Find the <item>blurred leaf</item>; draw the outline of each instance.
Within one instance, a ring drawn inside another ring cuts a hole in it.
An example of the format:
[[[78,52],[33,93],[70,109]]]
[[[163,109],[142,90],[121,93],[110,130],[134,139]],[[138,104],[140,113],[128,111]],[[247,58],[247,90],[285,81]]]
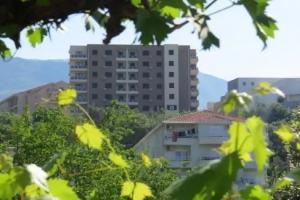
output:
[[[13,166],[13,158],[9,156],[6,154],[0,154],[0,172],[6,172],[10,170]]]
[[[109,159],[116,165],[122,168],[127,168],[129,167],[127,163],[122,157],[121,155],[117,154],[112,152],[112,153],[109,154]]]
[[[136,200],[143,200],[147,197],[151,197],[153,196],[151,190],[149,186],[145,184],[140,182],[136,182],[133,194],[133,198],[131,199]]]
[[[142,153],[141,155],[142,161],[143,159],[143,163],[146,167],[150,167],[151,165],[151,160],[146,154]]]
[[[193,174],[178,181],[173,183],[165,192],[170,195],[172,200],[184,200],[191,199],[196,200],[200,199],[211,200],[215,199],[216,200],[222,199],[222,198],[232,187],[232,185],[236,179],[238,171],[242,166],[241,161],[237,153],[233,153],[226,156],[219,161],[215,161],[203,167],[198,170],[193,172]]]
[[[26,165],[26,169],[29,173],[32,183],[36,184],[36,185],[45,190],[48,191],[48,189],[47,180],[46,180],[48,175],[47,174],[43,169],[34,164],[28,164],[30,165]]]
[[[246,124],[247,127],[249,131],[253,138],[253,144],[255,156],[257,167],[259,171],[262,171],[266,165],[268,161],[269,156],[273,153],[268,149],[266,140],[265,129],[265,125],[263,121],[258,117],[254,116],[252,117],[247,119]]]
[[[132,198],[133,193],[134,189],[134,183],[131,181],[127,181],[123,183],[121,193],[121,197],[125,197],[127,196],[131,198]]]
[[[290,178],[286,177],[282,177],[284,178],[279,178],[275,184],[274,187],[275,190],[281,189],[293,183],[294,180]]]
[[[236,109],[248,109],[248,107],[252,100],[252,97],[246,93],[239,93],[235,90],[231,90],[226,96],[222,102],[223,112],[224,110],[225,114],[228,114],[232,112]]]
[[[76,90],[72,89],[65,89],[67,90],[60,91],[58,94],[58,104],[62,106],[67,105],[69,105],[74,102],[77,95],[77,94]]]
[[[254,88],[254,92],[258,94],[263,95],[276,94],[280,96],[285,97],[285,94],[279,89],[274,87],[268,82],[260,82],[258,86]]]
[[[0,54],[1,58],[8,58],[12,56],[11,50],[8,48],[2,40],[0,40]]]
[[[66,180],[58,179],[50,179],[48,182],[49,187],[49,191],[51,195],[52,195],[60,200],[79,200],[78,196],[77,195],[70,186],[69,186],[67,181]]]
[[[262,187],[258,185],[253,185],[255,186],[248,186],[248,187],[244,189],[240,192],[242,199],[249,200],[267,200],[271,199],[271,197],[269,193],[265,191]]]
[[[50,2],[48,1],[50,0],[36,0],[37,5],[42,6],[48,6]]]
[[[283,142],[290,142],[296,137],[295,135],[290,128],[286,125],[281,125],[280,128],[274,131],[275,134],[278,135]]]
[[[88,123],[84,123],[86,124],[76,126],[76,130],[75,132],[77,136],[82,143],[87,145],[91,148],[97,149],[99,150],[101,149],[103,140],[105,136],[103,134],[98,128],[93,125],[92,125]]]
[[[44,168],[46,172],[47,171],[49,177],[53,175],[59,170],[59,165],[60,167],[63,163],[66,157],[67,153],[66,152],[62,152],[57,154],[56,154],[51,157],[49,161],[45,164],[43,168]]]
[[[92,30],[94,33],[95,30],[95,26],[94,28],[93,23],[90,17],[91,16],[87,16],[85,19],[85,27],[86,31]]]
[[[131,2],[134,6],[139,7],[141,3],[141,0],[131,0]]]
[[[46,37],[47,33],[46,29],[42,28],[43,27],[39,27],[37,28],[30,28],[27,32],[27,37],[32,46],[34,47],[38,44],[42,43],[44,37],[45,35]]]
[[[141,35],[139,38],[142,44],[148,44],[152,43],[153,44],[155,43],[160,44],[163,40],[167,38],[167,35],[171,32],[171,28],[168,26],[167,21],[164,17],[160,16],[160,13],[156,11],[152,11],[150,12],[143,9],[138,9],[137,12],[137,20],[135,25],[136,27],[136,31],[141,33]]]

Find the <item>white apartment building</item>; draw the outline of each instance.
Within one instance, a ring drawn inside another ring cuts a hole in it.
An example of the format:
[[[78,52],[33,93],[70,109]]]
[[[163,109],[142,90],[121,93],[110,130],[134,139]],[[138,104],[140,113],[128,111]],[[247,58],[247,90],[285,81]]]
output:
[[[220,159],[221,155],[217,151],[221,144],[228,139],[228,135],[227,130],[230,124],[235,118],[207,111],[200,112],[197,112],[181,115],[165,121],[161,124],[152,130],[133,147],[139,152],[146,152],[151,158],[158,158],[162,157],[169,161],[170,167],[182,171],[207,164],[209,161],[213,160]],[[240,186],[257,183],[264,184],[264,175],[257,175],[255,162],[246,165],[245,169],[241,170],[239,173],[237,183]]]
[[[286,96],[282,103],[289,108],[294,108],[298,106],[300,106],[300,78],[244,78],[240,77],[242,78],[237,78],[228,82],[228,91],[230,91],[234,89],[238,91],[239,92],[247,92],[251,91],[251,90],[262,82],[268,82],[272,84],[273,86],[278,88],[285,93]],[[255,103],[264,104],[268,105],[280,101],[278,95],[272,94],[271,95],[263,96],[258,96],[254,97],[254,101]]]

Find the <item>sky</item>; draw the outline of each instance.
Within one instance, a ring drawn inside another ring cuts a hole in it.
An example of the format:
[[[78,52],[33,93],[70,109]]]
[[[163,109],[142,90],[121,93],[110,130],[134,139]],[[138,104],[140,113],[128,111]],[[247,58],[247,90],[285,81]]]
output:
[[[276,33],[275,39],[269,40],[267,49],[262,50],[263,44],[256,35],[255,30],[247,13],[241,6],[235,7],[211,17],[209,25],[214,34],[220,38],[221,42],[221,47],[212,49],[208,51],[201,51],[201,42],[196,35],[191,33],[194,28],[190,25],[185,27],[171,34],[162,44],[173,44],[188,45],[197,50],[198,62],[199,71],[205,73],[213,75],[227,80],[231,80],[238,77],[300,77],[300,28],[299,24],[300,14],[300,0],[274,0],[270,2],[268,14],[277,20],[279,29]],[[68,52],[70,44],[71,45],[101,44],[106,33],[101,29],[96,27],[96,32],[86,32],[84,28],[84,19],[82,15],[72,15],[63,25],[66,31],[52,31],[51,38],[46,38],[42,44],[33,49],[27,41],[24,33],[22,34],[21,39],[22,48],[15,52],[16,57],[31,59],[68,59]],[[127,29],[120,35],[112,40],[112,44],[132,44],[135,37],[135,32],[132,24],[128,23],[126,25]],[[219,3],[211,7],[210,13],[229,4],[227,0],[219,0]]]

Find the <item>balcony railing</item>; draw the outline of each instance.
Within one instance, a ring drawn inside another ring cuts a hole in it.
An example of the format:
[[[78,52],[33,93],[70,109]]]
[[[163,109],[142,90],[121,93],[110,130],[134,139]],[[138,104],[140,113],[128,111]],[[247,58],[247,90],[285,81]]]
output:
[[[214,136],[210,135],[210,136],[203,135],[199,135],[198,140],[199,138],[199,144],[221,144],[226,140],[228,139],[228,136],[218,135],[220,136]]]
[[[86,59],[87,57],[87,55],[81,54],[71,54],[70,56],[71,58],[75,58],[76,60],[76,58],[81,59]]]

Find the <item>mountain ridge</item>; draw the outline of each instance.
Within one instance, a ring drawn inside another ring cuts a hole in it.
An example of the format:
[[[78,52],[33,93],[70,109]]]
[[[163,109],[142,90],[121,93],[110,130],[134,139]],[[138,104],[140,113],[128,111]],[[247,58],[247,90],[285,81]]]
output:
[[[11,60],[7,61],[0,61],[0,101],[15,93],[30,89],[38,86],[52,82],[62,81],[69,82],[69,78],[68,75],[69,71],[68,66],[68,60],[61,59],[47,60],[31,59],[27,59],[15,57]],[[222,95],[224,95],[226,91],[227,82],[220,78],[204,73],[198,73],[199,83],[198,87],[199,93],[200,109],[205,109],[207,102],[214,101],[218,101]]]

